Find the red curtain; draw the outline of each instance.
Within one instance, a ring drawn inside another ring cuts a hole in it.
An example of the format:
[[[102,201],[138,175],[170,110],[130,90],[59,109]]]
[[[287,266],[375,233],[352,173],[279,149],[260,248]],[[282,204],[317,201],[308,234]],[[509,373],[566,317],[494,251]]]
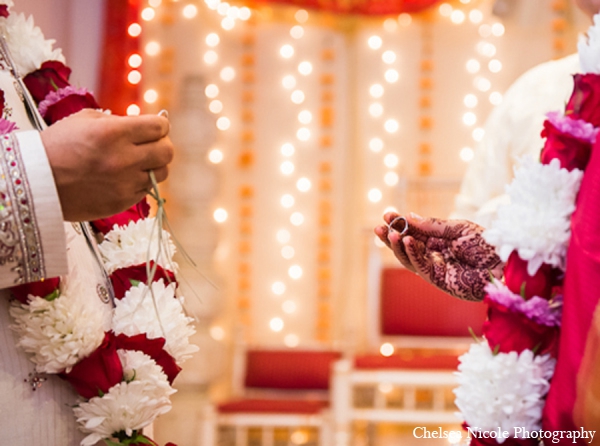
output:
[[[387,15],[405,13],[417,13],[433,6],[442,0],[253,0],[253,3],[274,3],[292,5],[301,8],[313,9],[342,14],[373,15]]]
[[[122,115],[126,114],[127,107],[133,103],[139,104],[139,94],[138,87],[129,83],[127,77],[130,70],[128,66],[128,59],[131,54],[139,52],[140,39],[131,37],[128,33],[129,24],[138,23],[140,0],[105,0],[104,35],[97,100],[101,107],[109,109],[115,114]]]

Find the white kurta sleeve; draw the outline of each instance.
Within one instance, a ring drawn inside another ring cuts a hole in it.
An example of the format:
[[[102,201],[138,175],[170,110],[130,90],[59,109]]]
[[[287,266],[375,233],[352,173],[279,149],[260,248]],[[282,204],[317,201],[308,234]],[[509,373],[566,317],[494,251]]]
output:
[[[40,136],[37,131],[21,131],[0,136],[0,288],[3,288],[66,274],[67,270],[66,245],[61,208],[52,174]]]
[[[544,63],[533,68],[517,79],[504,95],[503,102],[492,111],[484,126],[485,136],[476,148],[474,157],[463,178],[460,191],[455,200],[455,209],[450,218],[467,219],[487,227],[495,217],[498,206],[506,202],[505,187],[512,180],[514,167],[518,165],[520,158],[524,156],[538,157],[543,146],[543,141],[540,135],[547,112],[558,110],[563,110],[573,88],[572,75],[579,72],[579,57],[575,54],[565,58]]]

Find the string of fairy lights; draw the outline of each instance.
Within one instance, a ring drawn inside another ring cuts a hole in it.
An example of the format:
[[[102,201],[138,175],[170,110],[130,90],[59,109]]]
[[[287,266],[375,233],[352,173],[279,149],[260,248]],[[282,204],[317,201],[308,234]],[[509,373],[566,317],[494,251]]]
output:
[[[216,222],[226,225],[234,219],[240,239],[235,256],[237,321],[251,331],[253,298],[260,289],[269,289],[279,308],[260,322],[286,345],[293,347],[305,341],[301,335],[288,329],[288,319],[295,316],[303,303],[290,292],[290,282],[298,289],[302,281],[316,283],[314,340],[331,340],[332,294],[331,251],[332,247],[331,218],[332,210],[331,189],[337,187],[331,176],[333,158],[327,153],[335,143],[332,128],[336,125],[333,95],[336,80],[332,70],[336,55],[334,49],[324,46],[312,56],[297,57],[304,38],[318,26],[309,27],[313,14],[299,8],[294,14],[285,37],[272,57],[277,59],[281,70],[280,84],[272,87],[286,97],[297,118],[288,128],[289,138],[268,149],[276,155],[278,172],[292,187],[282,187],[277,204],[286,216],[272,236],[274,245],[260,249],[277,250],[285,274],[268,284],[252,283],[262,279],[254,274],[251,258],[256,249],[253,243],[256,189],[250,172],[257,154],[254,148],[256,78],[259,74],[255,68],[257,47],[250,26],[255,26],[252,9],[232,5],[218,0],[147,0],[139,21],[130,25],[128,31],[131,38],[144,38],[141,53],[127,56],[128,82],[141,87],[143,103],[129,105],[128,114],[153,111],[170,103],[164,96],[172,94],[168,81],[152,85],[144,80],[143,64],[146,58],[173,58],[177,48],[167,47],[154,35],[143,36],[146,24],[159,20],[169,11],[171,22],[199,20],[204,11],[210,11],[218,26],[207,27],[199,58],[215,75],[208,80],[205,90],[209,111],[216,115],[216,126],[222,136],[208,154],[208,161],[216,165],[223,163],[233,156],[241,177],[235,201],[216,206],[213,215]],[[376,80],[359,87],[369,98],[368,112],[373,122],[374,133],[368,140],[368,152],[381,164],[379,184],[369,183],[363,197],[369,204],[380,203],[408,172],[402,169],[402,156],[389,147],[388,139],[402,133],[403,122],[382,104],[390,89],[402,82],[401,55],[391,48],[398,30],[424,25],[417,15],[401,14],[381,21],[381,32],[369,35],[365,43],[380,59],[381,70]],[[435,20],[446,20],[455,25],[474,27],[479,38],[474,44],[472,57],[465,61],[465,73],[472,78],[472,90],[463,97],[464,113],[455,119],[470,130],[473,144],[456,148],[456,156],[468,163],[473,157],[473,147],[483,136],[482,121],[477,109],[485,102],[495,105],[502,101],[502,94],[494,89],[494,78],[503,68],[498,52],[498,41],[505,34],[503,25],[481,9],[482,0],[461,0],[438,5],[426,27],[434,26]],[[419,80],[422,92],[419,105],[421,136],[416,146],[420,168],[412,174],[430,176],[434,172],[429,134],[433,126],[431,107],[432,95],[428,86],[434,69],[430,29],[424,28]],[[294,230],[314,218],[317,222],[317,241],[312,258],[318,267],[302,264],[309,257],[297,255],[305,247],[302,239],[294,236]],[[235,63],[226,64],[222,49],[226,34],[238,31],[244,51]],[[296,160],[303,145],[316,144],[321,150],[317,161],[311,165],[298,164]],[[238,99],[242,109],[229,109],[222,93],[238,82],[242,85]],[[309,191],[316,198],[311,210],[304,205]],[[226,147],[226,141],[237,141],[235,149]],[[307,85],[321,85],[316,91],[308,90]],[[308,100],[309,95],[320,95],[317,101]],[[222,327],[213,330],[222,334]]]

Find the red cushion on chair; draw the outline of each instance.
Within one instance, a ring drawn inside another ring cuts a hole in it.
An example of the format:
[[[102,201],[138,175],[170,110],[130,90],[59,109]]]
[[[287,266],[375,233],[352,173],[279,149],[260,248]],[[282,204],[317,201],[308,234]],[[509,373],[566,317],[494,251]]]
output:
[[[227,402],[219,405],[217,408],[220,413],[275,413],[298,414],[316,414],[329,405],[326,401],[316,400],[280,400],[258,399],[244,399]]]
[[[479,303],[460,300],[445,293],[427,282],[417,275],[403,268],[386,268],[382,270],[381,285],[381,306],[380,310],[382,334],[387,335],[440,336],[450,336],[465,337],[470,335],[469,326],[477,335],[481,335],[482,325],[486,318],[486,306]]]
[[[329,380],[332,362],[341,358],[340,352],[324,351],[280,350],[248,350],[246,358],[246,369],[245,386],[257,388],[309,390],[327,390],[329,386]]]
[[[394,355],[387,357],[380,355],[372,354],[359,356],[355,357],[355,368],[360,369],[394,369],[425,370],[456,370],[459,363],[457,355],[452,355],[446,354],[442,355],[406,357],[399,355]]]

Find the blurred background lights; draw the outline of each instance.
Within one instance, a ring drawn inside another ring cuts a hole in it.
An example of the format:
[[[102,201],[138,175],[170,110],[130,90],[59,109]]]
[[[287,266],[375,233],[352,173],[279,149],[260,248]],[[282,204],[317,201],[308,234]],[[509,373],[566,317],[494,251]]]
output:
[[[293,258],[295,255],[295,249],[291,246],[287,245],[281,248],[281,255],[283,258],[288,260]]]
[[[140,72],[136,70],[131,70],[128,74],[127,78],[129,83],[133,84],[134,85],[138,84],[141,80],[142,76]]]
[[[303,75],[308,75],[312,73],[313,68],[312,64],[308,61],[302,61],[298,66],[298,72]]]
[[[384,145],[383,141],[379,138],[372,138],[369,142],[369,149],[374,152],[379,152],[383,149]]]
[[[156,102],[158,98],[158,92],[153,89],[149,89],[144,92],[144,101],[147,103],[151,104]]]
[[[286,208],[289,208],[293,206],[295,202],[295,200],[293,196],[289,194],[286,194],[282,196],[280,200],[281,205]]]
[[[394,119],[389,119],[385,122],[384,126],[385,130],[389,133],[394,133],[398,131],[399,129],[399,122]]]
[[[309,129],[305,128],[301,128],[297,131],[296,135],[299,141],[307,141],[310,139],[311,133]]]
[[[286,287],[284,283],[280,281],[277,281],[272,284],[271,288],[272,292],[276,295],[282,295],[285,293]]]
[[[485,130],[479,126],[472,131],[472,138],[476,141],[478,142],[482,140],[485,134]]]
[[[282,84],[284,88],[289,89],[291,89],[295,87],[296,85],[296,80],[294,76],[292,75],[286,75],[282,80]]]
[[[128,58],[128,62],[129,66],[133,68],[137,68],[141,66],[142,62],[142,58],[139,54],[135,53]]]
[[[370,95],[374,98],[380,98],[382,97],[384,93],[384,89],[382,85],[380,84],[373,84],[369,89]]]
[[[142,19],[146,21],[150,21],[153,20],[156,14],[155,9],[151,7],[147,7],[142,10],[140,15]]]
[[[302,277],[303,272],[302,268],[298,265],[292,265],[288,270],[288,274],[292,279],[296,280]]]
[[[383,107],[381,103],[374,103],[369,106],[369,114],[373,117],[380,117],[383,113]]]
[[[219,89],[217,85],[213,84],[210,84],[206,86],[205,91],[205,95],[209,98],[213,98],[217,97],[219,93]]]
[[[466,64],[466,68],[468,72],[473,74],[478,72],[480,69],[480,63],[475,59],[469,59]]]
[[[383,28],[388,32],[393,32],[397,30],[398,26],[398,22],[392,18],[389,18],[383,21]]]
[[[476,115],[472,112],[468,112],[463,115],[462,120],[465,125],[470,126],[474,125],[477,121],[477,119]]]
[[[303,110],[298,114],[298,118],[299,122],[305,125],[309,124],[312,120],[312,113],[307,110]]]
[[[212,100],[209,104],[209,109],[212,113],[216,114],[220,113],[223,109],[223,105],[221,101],[217,100]]]
[[[464,101],[465,106],[470,107],[468,108],[473,108],[477,106],[478,102],[477,96],[473,94],[467,94],[464,98],[463,103]]]
[[[289,242],[291,238],[291,236],[290,232],[286,229],[279,229],[276,234],[276,238],[278,242],[283,244]]]
[[[455,24],[461,24],[463,23],[465,19],[465,15],[463,11],[457,9],[457,10],[452,11],[450,18],[451,22]]]
[[[385,166],[389,168],[393,168],[397,166],[399,162],[399,157],[395,154],[387,154],[384,158],[384,162]]]
[[[282,155],[287,157],[291,156],[295,153],[295,149],[293,145],[290,143],[284,143],[281,147],[281,153]]]
[[[412,18],[410,14],[406,13],[403,13],[398,16],[398,23],[402,26],[409,26],[412,22]]]
[[[474,9],[469,12],[469,19],[472,23],[476,24],[480,23],[483,19],[483,14],[481,10],[478,9]]]
[[[280,55],[284,58],[291,58],[294,54],[294,49],[291,45],[287,44],[285,45],[283,45],[280,49]]]
[[[381,355],[387,357],[392,356],[395,350],[394,346],[391,344],[389,343],[385,343],[381,345],[380,350]]]
[[[228,214],[226,210],[222,208],[217,208],[213,213],[213,217],[216,222],[221,223],[225,222],[228,218]]]
[[[292,348],[296,347],[299,345],[300,341],[299,336],[295,334],[287,334],[284,338],[284,343],[287,347]],[[292,442],[294,442],[294,440],[296,432],[292,435]],[[304,444],[301,442],[296,442],[296,444]],[[308,436],[306,433],[303,435]]]
[[[468,162],[472,160],[474,156],[474,152],[472,148],[468,147],[463,147],[460,151],[459,155],[462,161]]]
[[[161,49],[161,47],[159,43],[155,41],[149,41],[145,46],[145,51],[147,55],[151,56],[155,56],[159,54]]]
[[[270,319],[269,325],[270,329],[275,332],[280,332],[284,327],[284,323],[282,319],[278,317],[277,317]]]
[[[394,63],[396,60],[396,53],[390,50],[386,50],[382,55],[382,59],[384,63],[390,64]]]
[[[373,188],[369,190],[367,195],[370,202],[376,203],[380,201],[381,201],[382,197],[383,197],[382,193],[379,189],[375,188]]]
[[[502,64],[499,60],[495,59],[492,59],[488,64],[488,68],[492,73],[496,73],[500,72],[502,68]]]
[[[505,32],[505,28],[503,24],[501,23],[494,23],[491,27],[491,32],[494,36],[499,37],[501,37]]]
[[[140,107],[136,104],[130,104],[127,108],[126,112],[128,116],[135,116],[139,115],[141,111]]]
[[[300,23],[304,23],[308,21],[309,15],[307,11],[303,9],[297,10],[294,16],[297,22]]]
[[[211,33],[206,36],[205,41],[205,42],[209,47],[213,47],[217,46],[220,42],[220,37],[215,33]]]
[[[217,62],[218,58],[218,54],[214,51],[213,50],[209,50],[204,54],[203,59],[206,64],[211,65],[212,65]]]
[[[479,90],[484,92],[489,90],[491,87],[491,82],[487,79],[483,77],[479,76],[478,77],[474,79],[474,82],[475,88]]]
[[[290,30],[290,36],[295,39],[299,39],[303,37],[304,35],[304,29],[303,27],[299,25],[294,25]]]
[[[387,186],[394,186],[398,184],[399,178],[398,174],[394,172],[387,172],[384,176],[384,181]]]
[[[367,42],[369,47],[374,50],[381,48],[382,44],[382,38],[376,35],[374,35],[370,37],[369,38]]]
[[[219,341],[224,339],[225,337],[225,331],[222,327],[218,326],[212,326],[209,331],[210,332],[210,336],[215,340]]]
[[[196,5],[192,4],[188,4],[183,8],[182,13],[183,17],[187,19],[191,19],[195,17],[198,13],[198,9]]]
[[[225,117],[222,116],[217,119],[216,125],[219,130],[227,130],[230,128],[231,124],[229,118]]]
[[[305,177],[301,177],[303,178],[298,179],[296,183],[296,186],[298,190],[302,192],[306,192],[310,189],[312,185],[310,180]]]
[[[289,175],[294,172],[295,169],[295,165],[290,161],[284,161],[280,166],[280,171],[285,175]]]
[[[388,71],[387,69],[384,75],[385,80],[389,83],[393,83],[397,82],[399,78],[399,74],[397,70],[393,69],[389,69]]]
[[[303,224],[305,219],[303,214],[299,212],[294,212],[290,217],[290,222],[295,226],[299,226]]]
[[[235,21],[232,18],[228,17],[224,17],[221,22],[221,27],[225,30],[227,31],[233,29],[235,25]]]
[[[492,105],[498,105],[502,103],[503,97],[501,93],[499,92],[492,92],[489,97],[489,100]]]
[[[142,28],[138,23],[133,23],[129,25],[128,30],[128,34],[132,37],[137,37],[141,34]]]
[[[220,77],[223,81],[228,82],[232,81],[235,77],[235,70],[231,67],[228,66],[223,68],[220,72]]]
[[[155,8],[161,5],[162,4],[162,0],[148,0],[148,5]]]
[[[305,99],[305,95],[303,91],[299,90],[295,90],[292,94],[291,96],[291,100],[293,103],[298,105],[303,103]]]
[[[441,16],[448,17],[452,14],[453,9],[451,5],[447,3],[444,3],[439,6],[438,10]]]
[[[224,158],[224,154],[223,153],[220,149],[215,148],[211,150],[210,150],[208,154],[208,158],[210,162],[214,164],[218,164],[222,162]]]
[[[290,300],[286,300],[282,305],[282,309],[286,314],[290,314],[294,313],[297,309],[297,305],[294,301]]]

